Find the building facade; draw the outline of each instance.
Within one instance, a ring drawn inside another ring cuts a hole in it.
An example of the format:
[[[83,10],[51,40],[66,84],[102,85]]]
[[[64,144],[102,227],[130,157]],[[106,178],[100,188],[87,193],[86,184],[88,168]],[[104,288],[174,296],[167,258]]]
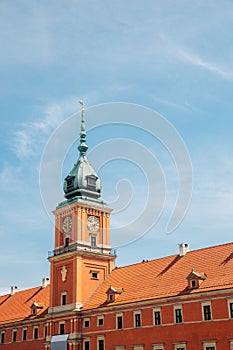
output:
[[[43,278],[41,286],[21,291],[16,287],[11,287],[11,293],[0,297],[0,349],[16,350],[112,350],[233,350],[233,243],[191,251],[188,244],[180,244],[178,254],[150,261],[146,260],[140,263],[118,268],[114,266],[115,255],[110,246],[110,220],[111,210],[101,198],[101,181],[86,157],[87,150],[84,117],[84,109],[82,109],[82,117],[78,160],[64,181],[64,192],[66,200],[58,205],[54,211],[55,227],[54,250],[49,252],[50,272],[50,279]]]

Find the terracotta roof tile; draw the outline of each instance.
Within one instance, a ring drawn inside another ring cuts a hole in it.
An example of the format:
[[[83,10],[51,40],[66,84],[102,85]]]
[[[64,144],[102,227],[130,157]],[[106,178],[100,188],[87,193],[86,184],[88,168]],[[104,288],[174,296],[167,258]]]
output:
[[[33,288],[21,291],[17,291],[14,295],[6,295],[0,297],[0,324],[11,322],[15,322],[23,319],[34,318],[47,312],[49,305],[49,292],[50,288],[49,284],[46,288],[38,287]],[[35,300],[39,305],[43,305],[43,308],[38,310],[37,316],[31,316],[31,305]],[[1,302],[2,299],[5,302]]]
[[[175,255],[131,265],[125,267],[115,268],[112,272],[87,301],[84,305],[83,310],[94,308],[106,305],[106,291],[111,284],[116,290],[125,290],[115,300],[114,305],[143,300],[173,296],[184,294],[197,293],[203,291],[207,291],[231,288],[233,287],[233,243],[230,243],[221,245],[188,252],[182,257]],[[188,289],[188,283],[186,278],[189,274],[193,267],[195,271],[200,271],[208,276],[202,283],[200,287],[192,290]]]

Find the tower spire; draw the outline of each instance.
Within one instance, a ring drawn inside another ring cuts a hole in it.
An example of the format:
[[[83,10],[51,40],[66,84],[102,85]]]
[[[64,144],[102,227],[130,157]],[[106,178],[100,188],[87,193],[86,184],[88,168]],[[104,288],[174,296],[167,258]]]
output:
[[[88,147],[86,143],[86,136],[85,125],[84,114],[85,110],[84,108],[84,104],[83,100],[79,100],[80,105],[81,103],[82,109],[81,108],[82,115],[81,124],[80,139],[80,143],[78,147],[79,153],[80,151],[80,156],[85,156],[87,151]]]

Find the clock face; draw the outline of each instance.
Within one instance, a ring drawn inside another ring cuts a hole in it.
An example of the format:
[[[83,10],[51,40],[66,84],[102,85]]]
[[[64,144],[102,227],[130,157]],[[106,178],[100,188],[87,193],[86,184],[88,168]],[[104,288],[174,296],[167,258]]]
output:
[[[62,225],[62,229],[64,233],[69,233],[71,231],[72,227],[72,217],[70,216],[68,216],[64,218],[63,221]]]
[[[100,225],[100,218],[96,216],[88,216],[87,223],[88,230],[93,231],[99,231]]]

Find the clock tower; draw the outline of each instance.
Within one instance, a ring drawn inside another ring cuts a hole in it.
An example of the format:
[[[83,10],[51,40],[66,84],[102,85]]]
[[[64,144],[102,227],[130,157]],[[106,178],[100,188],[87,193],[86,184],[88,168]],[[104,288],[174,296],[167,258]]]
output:
[[[51,265],[50,274],[51,281],[50,310],[51,314],[64,311],[74,311],[79,310],[91,294],[113,269],[116,256],[112,252],[110,244],[110,216],[111,210],[101,198],[101,183],[100,179],[88,161],[86,155],[87,148],[84,115],[84,108],[82,103],[82,114],[80,138],[80,143],[78,147],[79,155],[78,159],[73,168],[65,178],[63,187],[66,200],[60,203],[54,211],[55,219],[55,242],[54,249],[49,255],[49,260]]]

